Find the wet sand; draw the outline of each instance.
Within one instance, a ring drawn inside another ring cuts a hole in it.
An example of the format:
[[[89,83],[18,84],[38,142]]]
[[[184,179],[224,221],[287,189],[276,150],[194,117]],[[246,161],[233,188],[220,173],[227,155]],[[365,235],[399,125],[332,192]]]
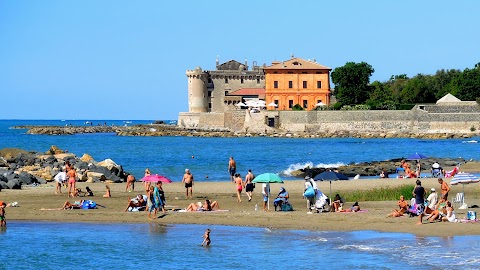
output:
[[[136,192],[125,192],[125,184],[109,184],[112,192],[112,198],[103,198],[105,183],[77,183],[83,191],[87,185],[94,191],[95,197],[86,197],[95,201],[100,207],[94,210],[39,210],[43,208],[52,209],[61,208],[67,199],[71,202],[84,198],[68,199],[66,194],[55,195],[54,182],[37,187],[26,187],[21,190],[1,190],[0,200],[7,202],[18,202],[19,207],[6,207],[6,221],[21,220],[75,222],[108,222],[145,223],[152,222],[166,224],[213,224],[264,227],[283,229],[334,231],[374,230],[377,231],[410,233],[422,236],[480,235],[480,222],[472,223],[429,223],[424,220],[424,225],[416,225],[418,217],[387,218],[386,216],[396,207],[396,201],[373,201],[359,202],[362,209],[368,210],[362,213],[329,213],[307,214],[306,203],[302,196],[304,180],[297,180],[271,185],[272,197],[276,196],[280,187],[285,187],[290,194],[290,201],[296,211],[289,212],[273,212],[273,201],[269,202],[271,207],[269,212],[262,212],[261,184],[257,184],[252,201],[248,202],[246,195],[242,192],[242,202],[237,204],[234,184],[229,182],[210,182],[196,181],[194,187],[194,199],[185,199],[185,188],[179,183],[164,184],[168,209],[184,209],[192,202],[202,201],[206,198],[218,201],[221,208],[229,211],[215,212],[193,212],[186,213],[170,210],[164,215],[159,214],[157,219],[150,222],[147,218],[147,212],[124,212],[129,198],[134,196],[144,189],[141,182],[136,183]],[[356,180],[332,182],[332,193],[341,193],[345,191],[364,190],[374,188],[414,183],[416,179],[361,179]],[[465,186],[467,205],[480,205],[480,183]],[[436,179],[421,179],[424,187],[428,190],[433,186],[439,191],[439,185]],[[320,189],[329,195],[329,182],[317,182]],[[462,191],[462,186],[452,186],[450,201],[454,198],[456,193]],[[464,218],[468,210],[456,210],[457,217]],[[346,198],[348,208],[354,203]],[[255,211],[255,204],[258,204],[258,211]]]

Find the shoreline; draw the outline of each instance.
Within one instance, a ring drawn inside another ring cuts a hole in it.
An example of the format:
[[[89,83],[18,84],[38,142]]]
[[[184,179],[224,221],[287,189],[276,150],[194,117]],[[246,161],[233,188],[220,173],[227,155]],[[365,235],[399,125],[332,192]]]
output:
[[[271,184],[272,198],[280,187],[285,187],[290,194],[290,201],[296,211],[288,212],[273,212],[273,199],[270,203],[271,212],[262,212],[261,197],[259,186],[255,189],[252,202],[248,202],[245,193],[242,194],[242,203],[237,203],[233,184],[229,182],[199,182],[194,184],[194,199],[184,199],[184,187],[178,182],[164,185],[167,201],[167,209],[183,209],[193,202],[202,201],[206,198],[218,201],[221,208],[229,210],[224,212],[195,212],[185,213],[170,211],[165,215],[153,221],[148,221],[146,212],[124,212],[128,197],[133,197],[140,192],[124,192],[125,184],[109,184],[113,198],[102,198],[106,183],[79,183],[78,186],[83,189],[88,185],[95,193],[95,197],[84,197],[93,200],[103,207],[93,210],[58,210],[44,211],[40,208],[60,208],[67,199],[66,195],[54,195],[53,182],[39,187],[28,187],[22,190],[1,190],[0,200],[7,202],[18,201],[19,207],[6,207],[7,227],[9,221],[33,221],[108,223],[145,223],[168,224],[204,224],[234,226],[241,226],[293,230],[346,231],[359,231],[370,230],[384,232],[410,233],[420,236],[446,237],[460,235],[480,235],[480,222],[470,223],[428,223],[424,220],[424,225],[417,226],[418,217],[389,218],[385,217],[396,207],[396,201],[375,201],[359,202],[362,208],[368,211],[363,213],[321,213],[309,215],[306,212],[306,202],[302,197],[304,180],[291,180],[281,184]],[[405,184],[413,184],[416,179],[366,179],[332,182],[332,194],[355,190],[365,190],[377,187],[395,186]],[[480,197],[480,187],[472,183],[466,191],[466,201],[469,205],[478,204]],[[440,188],[435,178],[421,179],[423,185],[427,190],[433,187]],[[329,182],[316,182],[324,193],[329,194]],[[461,192],[462,186],[452,186],[450,197],[451,201],[457,192]],[[463,218],[468,210],[456,210],[457,218]],[[142,182],[136,182],[137,191],[143,189]],[[353,203],[346,198],[348,207]],[[256,203],[260,211],[254,210]],[[85,199],[79,197],[74,200]]]

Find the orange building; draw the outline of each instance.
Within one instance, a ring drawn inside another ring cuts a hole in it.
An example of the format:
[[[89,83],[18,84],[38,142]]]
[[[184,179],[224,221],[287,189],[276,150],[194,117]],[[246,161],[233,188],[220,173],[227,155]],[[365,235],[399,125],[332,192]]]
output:
[[[314,61],[309,61],[298,58],[294,58],[283,62],[272,62],[272,65],[264,68],[265,76],[265,100],[267,104],[275,103],[278,107],[270,106],[266,107],[271,110],[275,109],[284,110],[290,110],[297,104],[301,105],[306,110],[312,110],[316,108],[317,104],[322,104],[329,105],[331,92],[330,89],[330,75],[331,68],[319,64]]]

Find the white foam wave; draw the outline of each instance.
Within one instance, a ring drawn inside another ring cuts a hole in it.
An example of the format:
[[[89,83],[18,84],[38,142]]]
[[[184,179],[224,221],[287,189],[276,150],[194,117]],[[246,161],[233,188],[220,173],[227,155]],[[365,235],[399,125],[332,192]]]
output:
[[[336,168],[342,166],[346,165],[345,164],[341,162],[333,163],[321,163],[314,165],[313,162],[307,161],[309,162],[290,164],[289,167],[285,170],[281,171],[281,175],[291,176],[291,173],[294,171],[307,168],[307,167],[312,168]]]

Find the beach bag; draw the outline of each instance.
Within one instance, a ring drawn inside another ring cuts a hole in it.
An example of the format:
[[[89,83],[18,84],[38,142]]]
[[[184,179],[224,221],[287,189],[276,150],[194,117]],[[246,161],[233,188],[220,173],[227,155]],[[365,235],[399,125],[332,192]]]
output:
[[[306,191],[304,193],[304,197],[309,198],[313,198],[315,195],[315,191],[313,187],[308,187]]]
[[[286,203],[282,205],[282,211],[293,211],[293,208],[291,204],[287,203]]]
[[[96,203],[90,200],[85,200],[82,205],[82,209],[95,209],[97,205],[96,204]]]
[[[474,211],[468,211],[467,214],[467,220],[476,220],[476,212]]]

